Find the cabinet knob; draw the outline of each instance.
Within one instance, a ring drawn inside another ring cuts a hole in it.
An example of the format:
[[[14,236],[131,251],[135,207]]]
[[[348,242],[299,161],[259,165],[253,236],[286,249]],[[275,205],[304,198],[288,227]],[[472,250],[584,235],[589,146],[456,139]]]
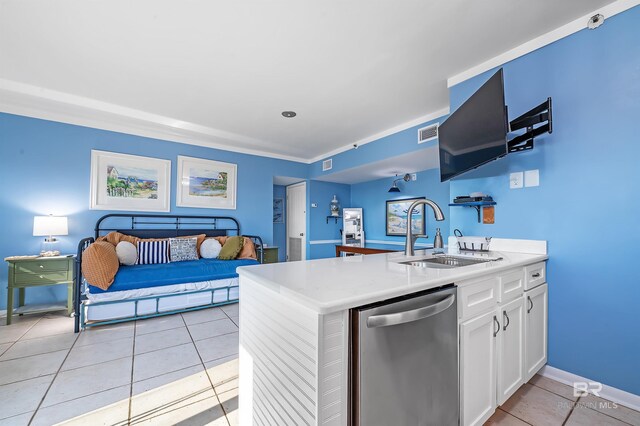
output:
[[[537,272],[533,274],[532,273],[532,278],[538,278],[542,275],[538,272]]]

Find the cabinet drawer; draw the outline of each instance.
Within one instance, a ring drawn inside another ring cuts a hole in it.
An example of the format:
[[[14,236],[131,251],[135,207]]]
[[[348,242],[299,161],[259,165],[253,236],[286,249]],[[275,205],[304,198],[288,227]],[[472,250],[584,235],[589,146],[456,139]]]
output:
[[[16,264],[15,269],[16,273],[19,274],[25,273],[30,274],[35,274],[39,275],[44,272],[57,271],[67,271],[69,268],[69,259],[60,259],[58,260],[51,260],[39,262],[37,261],[27,262],[23,262]]]
[[[459,299],[458,311],[461,319],[467,319],[491,309],[495,308],[497,301],[497,277],[491,277],[473,282],[465,283],[461,283],[458,293]]]
[[[541,262],[536,264],[530,265],[525,267],[525,290],[529,290],[534,288],[546,282],[546,262]]]
[[[68,271],[53,271],[51,272],[43,273],[39,274],[29,273],[21,273],[15,275],[15,284],[30,284],[34,285],[43,284],[50,284],[59,282],[72,281],[72,274]]]
[[[501,303],[507,302],[515,299],[518,297],[523,295],[524,291],[524,270],[520,268],[498,276],[498,301]]]

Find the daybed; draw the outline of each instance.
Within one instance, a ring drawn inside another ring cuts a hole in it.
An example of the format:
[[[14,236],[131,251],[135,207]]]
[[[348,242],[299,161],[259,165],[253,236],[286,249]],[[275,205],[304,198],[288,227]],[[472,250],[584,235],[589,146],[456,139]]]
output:
[[[83,252],[100,237],[114,231],[140,238],[170,238],[204,234],[208,237],[218,237],[240,235],[240,226],[237,220],[231,217],[209,216],[198,216],[107,214],[96,221],[95,236],[81,240],[78,246],[75,295],[74,299],[75,313],[75,332],[88,327],[154,317],[234,303],[238,302],[238,282],[237,267],[263,263],[262,239],[258,236],[242,235],[254,241],[258,260],[248,259],[225,260],[203,259],[171,263],[144,265],[120,266],[113,282],[106,291],[92,285],[83,276],[81,267]]]

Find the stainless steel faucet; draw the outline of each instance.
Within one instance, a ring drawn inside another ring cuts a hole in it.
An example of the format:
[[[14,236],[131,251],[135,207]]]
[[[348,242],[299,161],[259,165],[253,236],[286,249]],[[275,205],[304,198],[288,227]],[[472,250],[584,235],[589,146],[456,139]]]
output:
[[[415,201],[411,204],[408,210],[407,215],[407,229],[405,247],[405,256],[414,256],[414,246],[416,238],[420,236],[418,235],[414,237],[412,231],[412,217],[413,211],[417,206],[422,205],[429,205],[433,209],[435,218],[438,221],[443,221],[445,218],[443,213],[441,209],[438,204],[431,200],[427,199],[423,199]]]

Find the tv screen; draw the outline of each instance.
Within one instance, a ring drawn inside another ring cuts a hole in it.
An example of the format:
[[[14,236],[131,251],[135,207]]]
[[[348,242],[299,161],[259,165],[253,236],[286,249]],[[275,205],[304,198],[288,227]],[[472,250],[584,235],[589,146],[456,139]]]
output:
[[[506,108],[504,98],[503,72],[501,68],[441,125],[438,130],[441,181],[443,182],[504,155],[507,153],[507,135],[508,129]]]

